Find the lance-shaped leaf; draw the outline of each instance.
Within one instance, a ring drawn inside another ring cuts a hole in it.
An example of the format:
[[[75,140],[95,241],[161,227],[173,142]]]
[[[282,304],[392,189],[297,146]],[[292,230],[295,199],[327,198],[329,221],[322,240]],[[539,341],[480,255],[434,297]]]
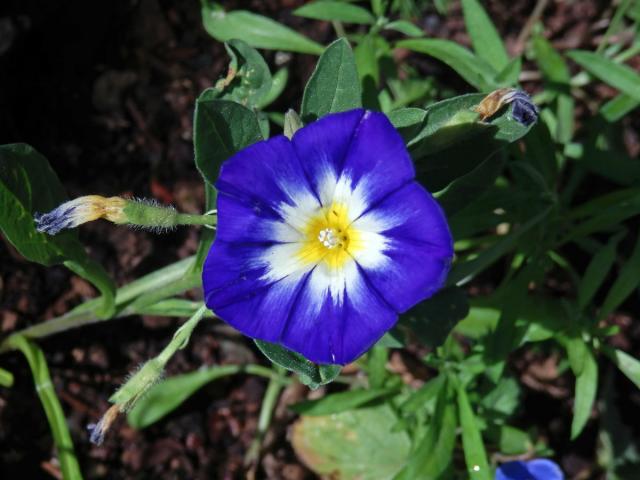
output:
[[[362,107],[362,94],[353,51],[346,39],[342,38],[332,43],[324,52],[319,59],[315,69],[305,88],[302,103],[301,116],[306,123],[313,121],[327,114],[339,112]]]
[[[335,379],[339,374],[341,370],[341,366],[337,365],[323,364],[316,364],[308,360],[299,354],[279,345],[259,340],[255,340],[256,345],[265,356],[275,364],[280,366],[288,370],[298,374],[301,382],[314,390],[325,384],[329,383]]]

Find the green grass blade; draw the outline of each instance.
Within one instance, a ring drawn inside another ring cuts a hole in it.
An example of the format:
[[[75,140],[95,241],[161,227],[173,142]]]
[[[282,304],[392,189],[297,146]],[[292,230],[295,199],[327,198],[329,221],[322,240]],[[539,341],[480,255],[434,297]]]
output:
[[[499,34],[487,13],[478,0],[462,0],[462,6],[466,28],[470,36],[474,51],[478,56],[486,61],[498,72],[502,71],[510,61],[509,56]]]
[[[613,285],[607,294],[599,314],[599,318],[603,318],[620,306],[640,283],[640,275],[637,274],[640,272],[640,239],[638,239],[630,258],[626,261],[621,269],[619,274]]]
[[[462,439],[464,451],[464,455],[468,473],[470,480],[491,480],[492,476],[482,438],[481,433],[478,427],[475,415],[472,409],[466,392],[463,386],[457,381],[457,398],[458,410],[462,432]]]
[[[576,379],[574,409],[574,414],[571,429],[571,440],[575,439],[582,431],[588,420],[596,397],[598,380],[598,368],[596,360],[592,352],[588,350],[584,357],[584,365],[581,373]]]
[[[494,79],[495,73],[493,67],[484,60],[467,49],[452,41],[439,39],[409,39],[400,41],[395,46],[399,48],[405,48],[420,53],[431,56],[447,64],[469,83],[480,91],[488,91],[493,90],[496,84]]]
[[[603,117],[609,122],[615,122],[619,120],[635,109],[640,107],[640,101],[625,94],[619,94],[619,95],[610,100],[601,107],[600,112]]]
[[[591,301],[593,297],[604,281],[615,260],[617,246],[623,235],[618,234],[612,237],[604,248],[599,251],[594,255],[585,272],[578,287],[578,305],[580,309],[584,309]]]
[[[640,101],[640,75],[631,68],[625,65],[617,63],[601,55],[587,51],[576,50],[566,54],[573,60],[594,76],[605,83],[619,90],[623,93],[636,100]]]
[[[632,381],[640,390],[640,361],[628,354],[620,350],[604,347],[603,351],[629,380]]]

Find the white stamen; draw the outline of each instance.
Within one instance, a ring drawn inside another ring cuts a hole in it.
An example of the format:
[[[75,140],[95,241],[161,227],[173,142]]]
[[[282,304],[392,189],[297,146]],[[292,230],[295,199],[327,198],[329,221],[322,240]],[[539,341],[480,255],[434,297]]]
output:
[[[335,247],[339,244],[339,239],[334,230],[330,228],[326,228],[319,232],[318,239],[326,248],[331,249]]]

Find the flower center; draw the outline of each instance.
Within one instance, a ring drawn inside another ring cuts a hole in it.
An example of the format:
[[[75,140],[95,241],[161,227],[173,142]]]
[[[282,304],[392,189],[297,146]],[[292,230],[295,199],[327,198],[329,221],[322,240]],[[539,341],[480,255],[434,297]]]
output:
[[[340,241],[339,232],[332,228],[326,228],[321,230],[318,235],[318,239],[326,248],[331,249],[342,245]]]
[[[307,264],[316,264],[323,262],[331,269],[341,268],[346,262],[352,259],[350,248],[354,246],[354,240],[358,238],[358,232],[350,226],[350,221],[346,205],[338,203],[333,204],[318,211],[316,215],[310,218],[305,229],[306,240],[302,242],[298,255],[299,259]]]

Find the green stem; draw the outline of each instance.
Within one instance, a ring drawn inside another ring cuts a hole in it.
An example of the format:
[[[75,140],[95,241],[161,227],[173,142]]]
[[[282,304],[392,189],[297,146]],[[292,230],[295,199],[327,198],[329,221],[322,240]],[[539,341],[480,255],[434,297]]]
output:
[[[167,292],[166,287],[180,281],[191,266],[195,257],[189,257],[149,274],[117,290],[116,295],[116,314],[109,318],[98,318],[95,311],[102,306],[102,297],[91,300],[80,305],[62,316],[26,328],[17,332],[0,342],[0,353],[15,349],[14,345],[9,341],[13,335],[20,335],[32,339],[42,338],[71,329],[91,324],[141,313],[150,308],[150,304],[141,301],[139,305],[134,306],[127,303],[149,291],[162,291]],[[176,293],[172,292],[167,294],[167,297]],[[154,295],[156,301],[161,300]]]
[[[264,396],[260,411],[256,435],[245,456],[244,463],[247,466],[256,466],[259,459],[263,440],[269,428],[275,407],[281,391],[283,388],[286,372],[282,367],[275,366],[276,373],[276,377],[271,377]]]
[[[331,22],[337,37],[342,37],[346,38],[346,32],[341,22],[335,20]]]
[[[207,215],[209,214],[201,215],[193,214],[179,213],[176,217],[176,225],[204,225],[215,226],[217,223],[217,215]]]
[[[115,392],[110,399],[111,402],[119,405],[121,411],[129,411],[144,394],[154,385],[159,381],[162,376],[165,366],[178,350],[184,348],[188,343],[192,333],[195,328],[203,318],[207,310],[206,306],[202,305],[175,333],[172,339],[159,355],[149,360],[137,371],[128,379],[126,383]]]
[[[44,354],[40,348],[23,336],[14,335],[9,339],[13,348],[21,351],[25,357],[32,373],[36,391],[40,400],[47,418],[56,448],[61,471],[65,480],[82,480],[82,474],[74,451],[74,447],[64,413],[55,391],[46,360]]]
[[[166,365],[169,359],[174,355],[176,351],[185,347],[188,343],[193,331],[205,315],[207,311],[206,305],[202,305],[195,314],[176,331],[171,341],[157,357],[163,365]]]

